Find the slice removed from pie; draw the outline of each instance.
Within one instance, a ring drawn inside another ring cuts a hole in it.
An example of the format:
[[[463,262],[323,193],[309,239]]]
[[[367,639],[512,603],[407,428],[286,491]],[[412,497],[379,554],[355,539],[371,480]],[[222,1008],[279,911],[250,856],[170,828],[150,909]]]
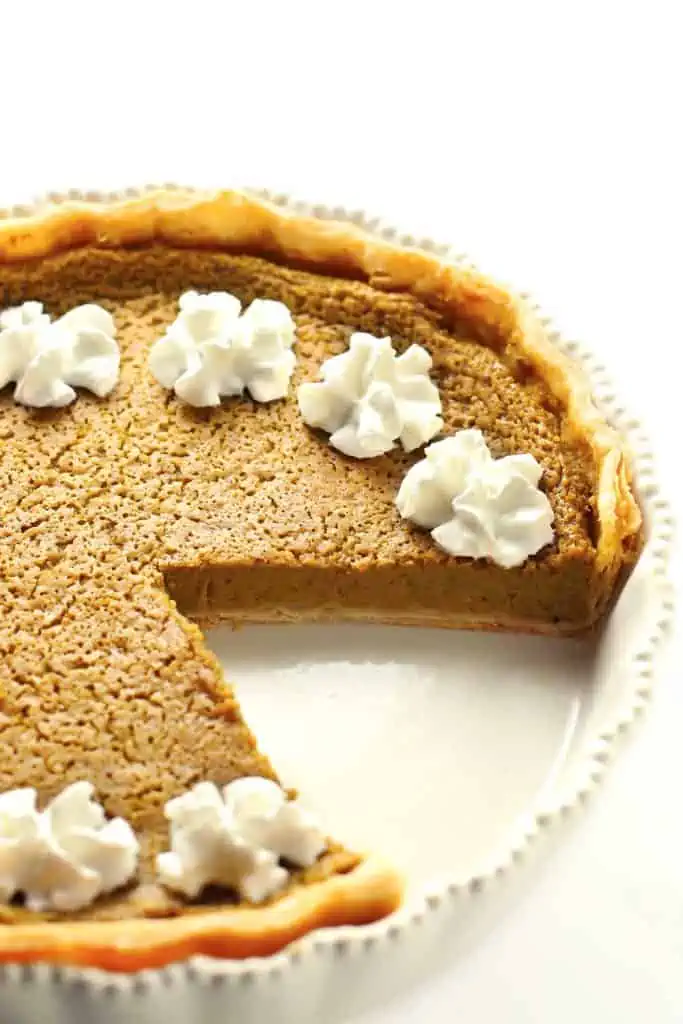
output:
[[[34,787],[42,807],[74,781],[90,781],[108,816],[125,818],[141,841],[139,871],[131,883],[75,912],[30,909],[14,900],[0,905],[0,960],[50,960],[132,971],[200,953],[233,957],[267,954],[319,926],[369,922],[392,912],[401,900],[401,879],[382,859],[351,853],[332,841],[311,867],[291,868],[288,886],[263,905],[253,906],[222,890],[187,900],[159,885],[155,859],[168,845],[167,803],[203,781],[225,784],[242,777],[274,778],[197,626],[219,622],[375,621],[395,624],[517,630],[550,634],[580,634],[599,621],[639,548],[640,518],[621,441],[594,408],[583,375],[557,351],[525,304],[482,276],[420,251],[378,241],[349,224],[303,217],[234,191],[208,194],[165,189],[122,200],[62,203],[0,222],[0,310],[40,301],[53,317],[94,302],[112,313],[121,354],[120,379],[103,399],[84,391],[65,408],[34,410],[16,403],[8,386],[0,396],[0,793]],[[516,567],[505,568],[489,559],[453,557],[399,515],[395,497],[407,472],[425,453],[394,450],[367,461],[345,457],[302,421],[295,385],[318,379],[325,359],[345,351],[353,331],[390,337],[398,352],[416,342],[429,352],[442,404],[444,436],[474,427],[495,456],[532,454],[542,469],[541,486],[552,507],[554,541]],[[229,292],[240,300],[273,299],[286,304],[296,321],[296,370],[288,397],[265,403],[230,397],[212,409],[194,409],[160,386],[148,367],[150,349],[177,316],[179,297],[189,290]]]

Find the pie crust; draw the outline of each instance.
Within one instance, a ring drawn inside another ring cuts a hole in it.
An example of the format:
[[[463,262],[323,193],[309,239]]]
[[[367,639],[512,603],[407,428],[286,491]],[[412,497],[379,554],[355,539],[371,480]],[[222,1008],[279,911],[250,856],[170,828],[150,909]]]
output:
[[[606,594],[611,592],[621,568],[636,556],[642,519],[630,487],[628,462],[618,434],[608,426],[593,404],[584,375],[551,342],[532,310],[520,299],[475,271],[464,269],[418,249],[404,248],[376,239],[351,224],[302,216],[237,191],[204,193],[181,189],[160,189],[119,200],[103,201],[67,200],[0,220],[0,264],[36,261],[58,252],[87,245],[117,248],[156,242],[177,246],[220,248],[258,255],[308,269],[349,276],[392,290],[409,292],[426,304],[450,309],[486,339],[487,343],[533,368],[565,411],[565,430],[590,448],[596,471],[596,566]],[[195,954],[237,958],[272,953],[316,927],[370,922],[391,913],[400,903],[403,883],[393,868],[371,855],[350,872],[294,888],[282,898],[264,907],[226,907],[162,919],[46,922],[0,926],[0,961],[45,960],[125,971],[154,967]],[[500,627],[515,628],[515,620],[501,618]],[[464,619],[459,625],[477,626],[483,623]],[[406,616],[405,622],[429,623]],[[558,632],[557,626],[549,623],[547,632]]]
[[[273,903],[258,907],[243,905],[167,918],[108,921],[66,921],[6,926],[0,925],[0,961],[21,962],[47,961],[72,965],[92,966],[112,971],[129,972],[158,967],[196,955],[235,959],[273,954],[314,929],[344,925],[367,924],[387,916],[399,906],[403,893],[403,883],[395,868],[374,855],[369,855],[349,874],[339,874],[294,890]]]

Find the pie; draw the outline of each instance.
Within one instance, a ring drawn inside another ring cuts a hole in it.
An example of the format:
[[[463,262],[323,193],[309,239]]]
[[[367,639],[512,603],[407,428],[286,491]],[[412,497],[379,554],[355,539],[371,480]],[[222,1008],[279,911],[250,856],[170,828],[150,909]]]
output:
[[[517,630],[549,634],[579,634],[598,623],[639,548],[640,520],[620,439],[594,408],[581,373],[554,347],[525,303],[480,275],[421,251],[381,242],[348,223],[304,217],[242,194],[162,190],[105,202],[68,201],[0,221],[0,310],[37,299],[55,316],[84,303],[98,303],[114,314],[121,353],[121,379],[106,399],[84,392],[65,409],[30,410],[14,402],[9,387],[0,394],[0,792],[30,786],[46,802],[72,781],[91,781],[108,814],[126,818],[141,839],[138,881],[76,913],[34,912],[14,903],[0,907],[0,959],[58,961],[124,970],[155,966],[196,953],[233,957],[271,953],[315,927],[368,922],[393,912],[401,900],[402,882],[379,856],[355,854],[332,842],[313,867],[295,871],[285,893],[261,906],[242,905],[225,892],[196,903],[174,896],[157,883],[152,865],[167,842],[166,802],[204,779],[222,784],[243,776],[274,777],[198,627],[217,622],[373,621],[393,624]],[[317,379],[323,360],[344,350],[352,330],[391,336],[398,350],[416,341],[429,351],[443,404],[444,435],[475,427],[496,456],[529,452],[539,461],[554,517],[555,541],[517,567],[505,569],[485,559],[453,558],[397,514],[395,496],[402,479],[422,453],[395,450],[370,460],[347,459],[303,423],[294,397],[269,403],[229,398],[213,409],[193,409],[159,386],[147,368],[149,348],[176,316],[179,296],[189,289],[230,291],[244,303],[266,297],[284,302],[296,318],[296,382]]]

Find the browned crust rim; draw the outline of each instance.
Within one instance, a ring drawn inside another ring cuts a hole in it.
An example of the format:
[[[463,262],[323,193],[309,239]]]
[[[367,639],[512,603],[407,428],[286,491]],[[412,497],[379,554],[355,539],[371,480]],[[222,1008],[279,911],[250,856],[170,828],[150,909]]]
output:
[[[403,893],[403,880],[393,867],[373,855],[367,857],[350,873],[337,875],[295,890],[274,903],[261,907],[235,906],[205,913],[168,918],[102,922],[43,922],[36,924],[0,926],[0,962],[47,962],[125,972],[159,967],[197,955],[236,959],[272,955],[314,929],[345,925],[369,924],[386,916],[399,907]]]

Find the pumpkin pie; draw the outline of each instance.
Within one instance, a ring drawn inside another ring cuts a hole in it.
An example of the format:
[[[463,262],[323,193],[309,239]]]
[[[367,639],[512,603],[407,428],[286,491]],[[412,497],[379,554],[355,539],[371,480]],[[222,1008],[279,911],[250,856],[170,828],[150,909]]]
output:
[[[253,736],[198,627],[218,622],[374,621],[392,624],[579,634],[598,623],[639,546],[640,517],[621,440],[596,411],[581,373],[555,348],[528,307],[494,282],[419,250],[382,242],[347,223],[304,217],[242,194],[161,190],[107,202],[68,201],[0,221],[0,310],[39,300],[53,317],[95,302],[113,314],[121,353],[120,379],[104,399],[84,391],[66,408],[35,410],[16,404],[8,387],[0,394],[0,792],[33,786],[44,803],[79,779],[92,783],[108,815],[124,817],[140,838],[140,866],[136,881],[77,912],[35,911],[14,902],[0,907],[0,959],[57,961],[133,971],[199,953],[231,957],[267,954],[316,927],[369,922],[392,912],[401,900],[401,880],[377,856],[356,854],[331,841],[312,867],[294,870],[283,894],[256,907],[222,891],[191,902],[160,887],[153,865],[168,841],[167,802],[203,780],[223,784],[245,776],[277,777]],[[390,337],[399,352],[415,342],[428,350],[441,399],[444,435],[476,427],[496,457],[527,452],[538,461],[553,516],[554,541],[516,567],[505,568],[487,559],[453,557],[399,515],[395,499],[402,480],[424,452],[396,449],[367,461],[343,456],[302,420],[294,392],[274,403],[228,398],[212,409],[194,409],[160,386],[148,369],[149,350],[177,315],[179,296],[189,290],[230,292],[245,304],[264,297],[285,303],[297,324],[295,384],[317,380],[324,360],[345,350],[353,331]]]

